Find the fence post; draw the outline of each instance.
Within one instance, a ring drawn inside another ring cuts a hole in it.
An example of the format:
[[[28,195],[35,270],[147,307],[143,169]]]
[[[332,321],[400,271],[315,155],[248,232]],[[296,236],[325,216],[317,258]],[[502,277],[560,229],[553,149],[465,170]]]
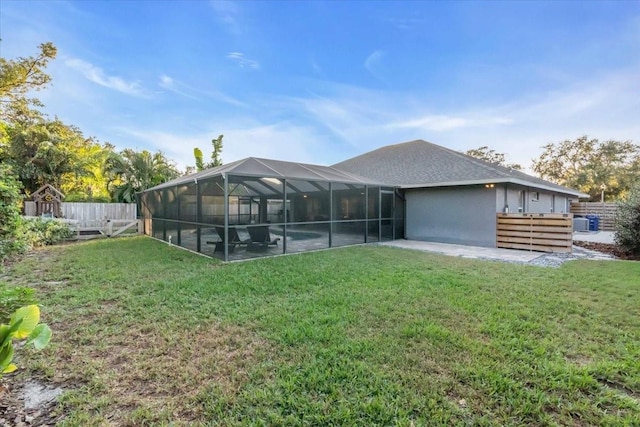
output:
[[[110,238],[113,232],[113,224],[110,219],[107,219],[107,236]]]

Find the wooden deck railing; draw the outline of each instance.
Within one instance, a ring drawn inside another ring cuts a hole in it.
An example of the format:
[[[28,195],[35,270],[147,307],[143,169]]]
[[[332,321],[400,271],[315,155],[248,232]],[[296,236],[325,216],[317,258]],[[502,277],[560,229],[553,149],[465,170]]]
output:
[[[498,248],[521,249],[533,251],[570,253],[572,249],[573,235],[572,220],[573,214],[538,214],[516,213],[497,213],[497,235],[496,244]]]

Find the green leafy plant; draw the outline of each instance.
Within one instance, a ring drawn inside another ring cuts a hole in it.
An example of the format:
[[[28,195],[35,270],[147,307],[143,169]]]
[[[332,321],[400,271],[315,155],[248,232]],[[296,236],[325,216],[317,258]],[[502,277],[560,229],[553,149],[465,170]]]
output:
[[[4,283],[0,282],[0,323],[4,323],[8,321],[12,313],[17,309],[26,305],[36,304],[34,293],[34,289],[26,287],[9,287]]]
[[[20,193],[21,185],[10,167],[5,164],[0,164],[0,261],[14,253],[19,252],[19,247],[16,243],[18,223],[20,219],[21,201],[21,195]]]
[[[38,218],[30,219],[21,219],[19,227],[21,238],[28,250],[30,248],[56,244],[67,238],[71,237],[73,233],[67,224],[63,222],[52,220]]]
[[[30,305],[17,309],[10,318],[9,324],[0,324],[0,378],[5,374],[15,371],[18,367],[12,362],[14,355],[14,340],[22,340],[27,339],[25,345],[32,345],[37,350],[41,350],[49,343],[52,333],[48,325],[40,323],[40,311],[38,305]]]
[[[617,245],[625,252],[632,255],[640,256],[640,182],[632,188],[626,200],[618,203],[618,210],[616,219],[615,234],[615,240]]]

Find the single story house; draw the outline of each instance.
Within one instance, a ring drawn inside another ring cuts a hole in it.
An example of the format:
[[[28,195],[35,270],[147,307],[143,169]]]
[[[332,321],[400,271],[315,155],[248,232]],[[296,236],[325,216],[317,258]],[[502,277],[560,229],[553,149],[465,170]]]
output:
[[[496,212],[548,213],[569,213],[570,201],[589,195],[509,168],[487,162],[423,140],[416,140],[380,148],[333,165],[337,169],[379,181],[399,189],[405,201],[405,235],[407,239],[492,247],[496,247]]]
[[[579,192],[421,140],[383,147],[328,167],[267,159],[249,158],[175,179],[144,191],[139,198],[145,231],[149,235],[206,255],[218,257],[226,261],[402,238],[492,247],[496,247],[496,212],[568,213],[570,200],[587,196]]]

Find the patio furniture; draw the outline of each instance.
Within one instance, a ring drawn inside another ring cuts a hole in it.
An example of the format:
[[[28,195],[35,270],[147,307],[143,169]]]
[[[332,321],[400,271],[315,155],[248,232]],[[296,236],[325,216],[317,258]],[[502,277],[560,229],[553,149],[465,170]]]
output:
[[[249,244],[250,240],[242,240],[239,236],[236,227],[228,227],[229,247],[229,253],[234,253],[236,246]],[[214,252],[224,252],[225,243],[224,238],[225,235],[224,231],[224,227],[216,226],[215,229],[221,240],[215,241],[207,241],[206,244],[215,244]]]
[[[278,242],[281,239],[278,237],[272,239],[270,234],[268,225],[258,225],[254,226],[248,226],[247,229],[250,237],[250,241],[247,245],[247,250],[266,250],[270,246],[277,246]]]

